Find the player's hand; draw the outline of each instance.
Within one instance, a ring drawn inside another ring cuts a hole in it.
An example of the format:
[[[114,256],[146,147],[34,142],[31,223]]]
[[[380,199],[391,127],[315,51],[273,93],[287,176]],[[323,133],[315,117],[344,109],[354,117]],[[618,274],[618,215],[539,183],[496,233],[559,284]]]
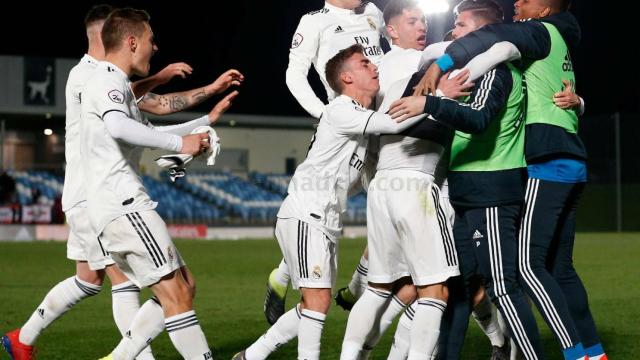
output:
[[[555,93],[553,98],[555,105],[563,109],[567,109],[576,108],[580,106],[580,98],[574,91],[571,84],[568,80],[562,80],[565,87],[563,91]]]
[[[424,113],[424,111],[426,100],[426,96],[409,96],[397,100],[391,104],[390,109],[388,113],[397,123],[399,123],[411,117]]]
[[[193,71],[192,67],[187,64],[183,62],[178,63],[174,63],[167,66],[153,76],[158,81],[158,85],[167,84],[174,76],[179,76],[184,79],[188,75],[190,75]]]
[[[435,95],[436,90],[438,81],[442,75],[442,72],[439,66],[434,62],[428,69],[422,79],[414,89],[413,96],[422,95],[426,95],[430,94]]]
[[[231,106],[233,101],[237,96],[240,93],[236,90],[227,95],[220,101],[216,104],[209,114],[210,124],[211,126],[217,122],[221,115],[225,113]]]
[[[237,86],[241,85],[244,80],[244,75],[237,70],[233,69],[230,69],[218,77],[214,82],[210,84],[211,94],[217,94],[226,91],[229,87],[233,86]]]
[[[466,83],[470,76],[470,72],[467,68],[463,70],[453,78],[449,79],[450,72],[445,73],[438,83],[438,89],[447,97],[451,99],[455,99],[460,97],[467,96],[471,94],[471,92],[465,91],[471,88],[476,84],[472,83]]]
[[[182,146],[181,153],[191,155],[195,157],[210,147],[209,140],[209,133],[199,133],[197,134],[193,134],[182,136]]]

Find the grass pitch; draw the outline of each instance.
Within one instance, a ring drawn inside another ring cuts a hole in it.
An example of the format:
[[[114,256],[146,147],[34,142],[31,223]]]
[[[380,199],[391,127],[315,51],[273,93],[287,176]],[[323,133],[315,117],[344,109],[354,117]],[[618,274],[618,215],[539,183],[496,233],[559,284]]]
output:
[[[195,304],[198,317],[210,343],[217,349],[218,359],[230,359],[233,354],[249,345],[268,328],[262,312],[262,305],[267,274],[281,260],[276,241],[255,240],[251,241],[176,241],[178,246],[197,279],[197,293]],[[591,308],[610,359],[634,359],[640,351],[640,234],[583,233],[578,235],[575,253],[575,263],[589,293]],[[0,243],[0,333],[23,325],[52,285],[74,274],[74,264],[66,259],[65,243]],[[105,284],[103,292],[97,296],[83,301],[44,331],[37,343],[39,359],[97,359],[109,353],[121,338],[112,320],[109,285]],[[348,313],[337,307],[332,307],[325,326],[322,341],[322,359],[338,359]],[[365,243],[364,239],[340,241],[338,286],[344,286],[351,276]],[[475,324],[470,324],[463,359],[486,360],[490,354],[490,344]],[[152,343],[156,359],[180,359],[165,333]],[[544,323],[539,323],[548,359],[562,359],[557,343]],[[372,359],[386,359],[395,326],[385,336],[374,352]],[[293,341],[274,354],[270,359],[296,359],[296,342]],[[298,293],[289,290],[287,309],[297,302]],[[7,359],[6,353],[0,351],[0,359]],[[143,300],[150,296],[148,292],[143,292]]]

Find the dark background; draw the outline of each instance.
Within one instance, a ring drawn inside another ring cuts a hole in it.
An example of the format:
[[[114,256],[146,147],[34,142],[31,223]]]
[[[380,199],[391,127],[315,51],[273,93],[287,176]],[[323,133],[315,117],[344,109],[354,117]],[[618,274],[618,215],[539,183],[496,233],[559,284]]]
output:
[[[237,68],[246,75],[246,81],[230,113],[307,116],[289,92],[285,83],[285,73],[291,39],[301,16],[324,5],[322,0],[236,0],[223,2],[112,1],[113,6],[129,6],[145,9],[152,15],[151,23],[160,50],[152,60],[152,73],[172,62],[185,61],[195,68],[194,74],[186,80],[176,80],[154,91],[161,93],[182,90],[204,85],[229,68]],[[640,227],[637,215],[640,211],[640,168],[637,145],[640,134],[637,56],[637,33],[630,3],[574,0],[572,10],[582,26],[582,43],[572,55],[577,77],[577,91],[586,100],[587,112],[580,122],[580,135],[588,150],[589,185],[583,197],[578,226],[581,230],[616,230],[618,215],[622,222],[622,229],[639,231]],[[52,57],[80,58],[86,50],[86,39],[83,22],[84,14],[96,1],[79,4],[47,1],[43,3],[22,1],[0,10],[0,54]],[[449,12],[429,17],[429,41],[439,41],[444,32],[452,27],[453,15]],[[42,118],[16,116],[8,127],[36,129],[39,133],[43,125]],[[46,126],[61,131],[64,125],[64,117],[55,117],[47,121]],[[513,15],[513,0],[496,0],[502,4],[507,20]],[[324,91],[312,69],[311,80],[317,93],[323,96]],[[209,100],[195,110],[208,111],[216,101]],[[388,0],[373,0],[382,9]],[[620,113],[620,122],[614,121],[614,113]],[[450,0],[450,5],[455,5],[458,0]],[[618,178],[622,184],[616,187]]]
[[[116,1],[109,2],[115,6],[128,6],[145,9],[151,14],[151,22],[160,50],[152,60],[153,73],[171,62],[184,61],[196,68],[194,73],[188,80],[176,80],[156,92],[181,90],[206,84],[227,68],[237,68],[245,74],[247,80],[241,91],[241,95],[231,111],[237,113],[284,115],[306,115],[289,92],[284,81],[290,41],[301,16],[309,11],[322,8],[323,0],[236,0],[232,1],[189,2],[139,1],[128,2]],[[577,89],[587,102],[587,116],[617,112],[637,112],[639,100],[637,87],[638,75],[632,61],[625,60],[634,56],[636,43],[631,32],[623,31],[628,22],[620,15],[622,3],[575,0],[571,10],[577,17],[583,29],[583,41],[577,52],[573,54],[573,61],[577,74]],[[47,2],[42,3],[23,1],[2,10],[0,54],[80,58],[86,50],[86,44],[83,21],[86,12],[94,3]],[[431,30],[430,41],[438,41],[441,33],[451,28],[453,15],[449,12],[429,18]],[[497,0],[503,5],[507,20],[513,15],[513,0]],[[318,82],[311,80],[320,95],[324,93]],[[381,10],[388,0],[374,0]],[[214,103],[209,101],[198,110],[207,110]],[[452,7],[458,1],[450,0]]]

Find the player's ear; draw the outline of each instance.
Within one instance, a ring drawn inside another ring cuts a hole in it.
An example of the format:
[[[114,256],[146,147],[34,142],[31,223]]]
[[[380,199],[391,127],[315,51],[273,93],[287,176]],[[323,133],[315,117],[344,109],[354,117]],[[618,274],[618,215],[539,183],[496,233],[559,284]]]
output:
[[[551,8],[550,7],[545,7],[541,12],[540,14],[540,18],[544,17],[549,16],[551,12]]]
[[[137,39],[132,35],[131,35],[127,37],[127,45],[133,53],[134,51],[135,53],[137,46]]]
[[[396,39],[399,37],[397,32],[394,26],[387,24],[386,27],[386,31],[388,35],[388,37],[392,40]]]
[[[353,82],[353,77],[351,73],[352,72],[345,71],[340,74],[340,79],[343,83],[348,84],[354,83]]]

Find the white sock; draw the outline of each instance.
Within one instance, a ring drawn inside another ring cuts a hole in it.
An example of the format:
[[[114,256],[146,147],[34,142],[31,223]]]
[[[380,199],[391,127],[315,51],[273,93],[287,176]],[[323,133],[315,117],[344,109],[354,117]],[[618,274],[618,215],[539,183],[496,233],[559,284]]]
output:
[[[318,360],[320,355],[320,345],[323,327],[326,314],[306,309],[301,312],[302,316],[300,322],[298,332],[298,360]]]
[[[368,265],[368,260],[363,254],[358,265],[352,276],[352,278],[348,286],[349,291],[357,298],[361,296],[368,285],[367,281]]]
[[[20,331],[19,341],[24,344],[28,345],[32,345],[43,330],[82,299],[98,294],[102,287],[80,280],[76,276],[72,276],[54,286],[48,293],[26,323],[22,327]]]
[[[130,328],[123,333],[123,337],[113,352],[114,359],[125,358],[129,359],[134,357],[138,360],[150,360],[154,359],[150,346],[148,344],[164,330],[165,326],[164,311],[155,297],[146,301],[140,308],[131,321]]]
[[[247,360],[264,360],[273,352],[297,336],[301,317],[298,305],[281,316],[273,326],[255,342],[245,350],[245,356]]]
[[[181,314],[175,315],[165,319],[165,327],[174,346],[185,360],[193,360],[212,359],[213,357],[204,334],[199,324],[194,309]]]
[[[369,355],[386,331],[392,324],[396,318],[407,306],[399,298],[394,295],[388,303],[386,308],[381,316],[377,330],[374,328],[367,336],[360,355],[360,360],[368,359]]]
[[[432,298],[419,298],[418,305],[411,329],[411,343],[408,360],[428,359],[432,356],[438,341],[440,324],[442,316],[446,307],[446,302]]]
[[[340,360],[356,360],[364,346],[369,334],[373,333],[372,337],[379,333],[380,319],[386,309],[391,296],[391,292],[367,287],[366,291],[362,295],[355,304],[350,312],[343,342]]]
[[[165,329],[164,312],[160,304],[156,298],[152,297],[143,304],[134,318],[131,325],[131,330],[150,340],[148,342],[154,339]],[[138,360],[152,360],[154,359],[150,345],[147,345],[136,358]]]
[[[418,303],[414,301],[405,311],[402,315],[398,323],[390,352],[388,356],[388,360],[406,360],[408,356],[410,348],[410,339],[413,316],[415,315],[417,304]]]
[[[274,273],[276,281],[285,287],[288,286],[290,280],[290,276],[288,267],[283,257],[278,267],[276,272]]]
[[[140,293],[140,289],[130,281],[125,281],[127,282],[112,286],[112,308],[114,320],[121,334],[124,335],[129,328],[136,314],[140,308],[140,302],[139,297]]]
[[[494,346],[501,347],[504,345],[505,337],[498,323],[497,311],[491,302],[488,296],[485,296],[483,300],[474,308],[472,315],[478,325],[489,339],[493,347]]]
[[[140,309],[140,289],[130,281],[125,282],[112,287],[112,307],[114,320],[121,334],[125,336],[126,332],[131,329],[131,325]],[[146,346],[135,359],[140,360],[153,360],[154,358],[150,346]],[[164,327],[164,318],[161,307],[159,320],[162,325],[161,332]],[[145,319],[144,323],[150,322]],[[154,304],[159,307],[155,302]],[[155,336],[150,338],[155,338]]]

